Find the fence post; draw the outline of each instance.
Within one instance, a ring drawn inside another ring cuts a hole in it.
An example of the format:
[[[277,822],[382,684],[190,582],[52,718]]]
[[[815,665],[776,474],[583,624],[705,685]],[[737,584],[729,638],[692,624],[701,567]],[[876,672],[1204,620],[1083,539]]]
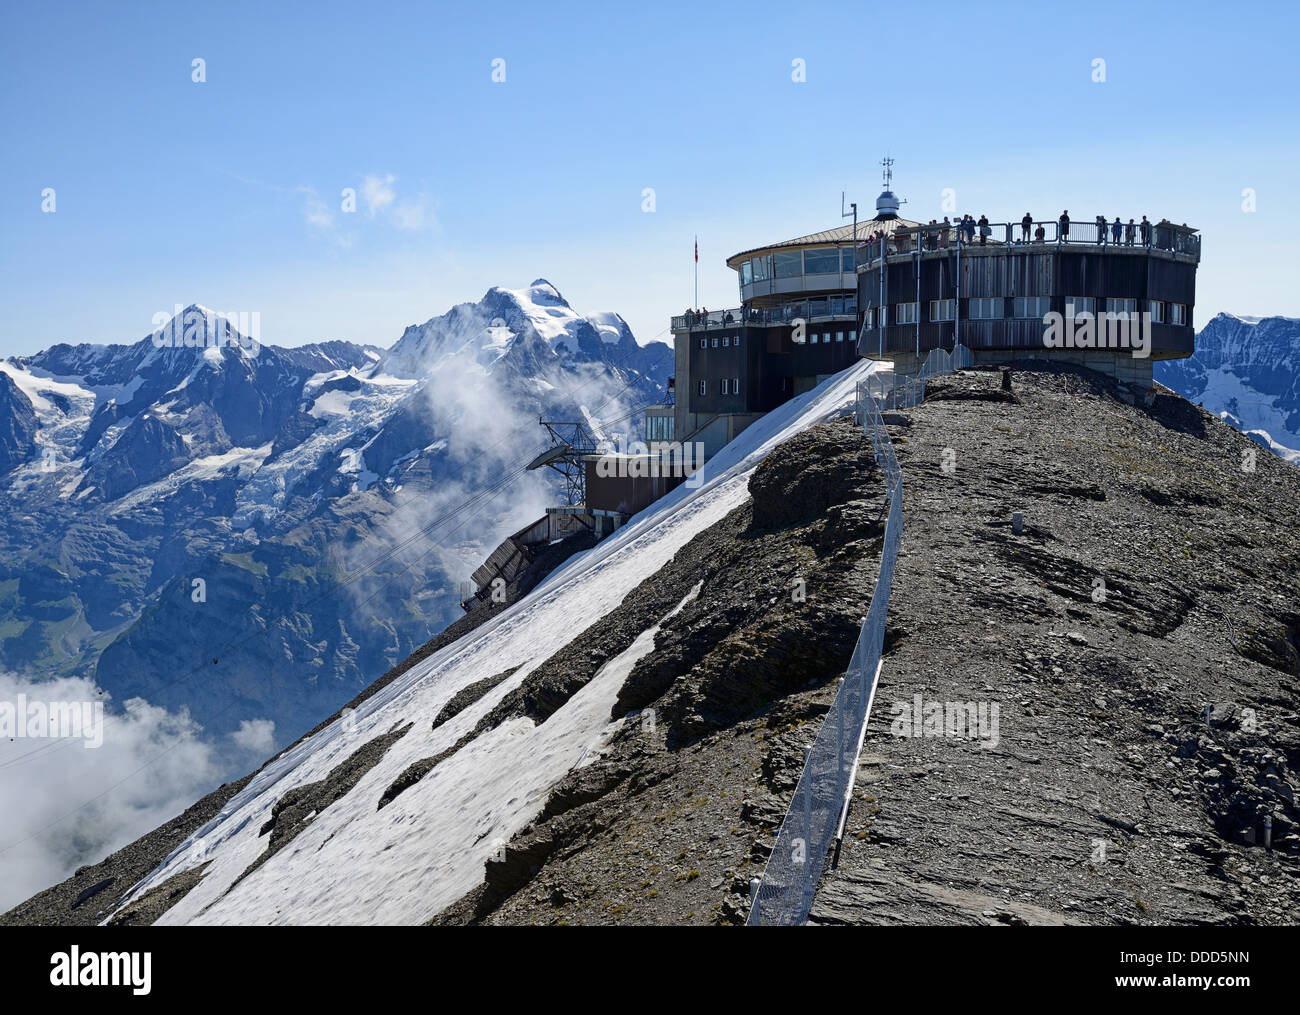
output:
[[[836,761],[837,777],[836,782],[838,790],[843,778],[844,762],[844,743],[845,721],[844,713],[845,707],[844,703],[846,682],[844,677],[841,677],[837,687],[836,701],[837,705],[836,711],[837,715]]]

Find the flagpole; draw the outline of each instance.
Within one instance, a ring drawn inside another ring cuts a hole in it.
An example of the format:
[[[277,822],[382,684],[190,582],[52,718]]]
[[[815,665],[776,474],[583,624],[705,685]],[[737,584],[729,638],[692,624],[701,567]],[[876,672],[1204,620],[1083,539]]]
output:
[[[694,298],[693,309],[699,309],[698,288],[698,234],[696,234],[695,239],[694,262],[695,260],[694,271]]]

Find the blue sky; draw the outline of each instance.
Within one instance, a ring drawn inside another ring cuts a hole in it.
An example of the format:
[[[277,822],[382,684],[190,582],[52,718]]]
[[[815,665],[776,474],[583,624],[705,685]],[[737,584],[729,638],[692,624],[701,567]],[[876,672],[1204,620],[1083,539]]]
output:
[[[739,249],[839,224],[841,188],[868,210],[879,190],[879,158],[891,154],[907,218],[940,217],[943,188],[954,188],[959,209],[1001,220],[1037,215],[1168,217],[1204,230],[1196,325],[1219,311],[1300,316],[1296,247],[1300,232],[1295,4],[689,4],[223,4],[29,4],[8,9],[0,53],[0,355],[26,354],[58,341],[136,341],[151,331],[153,314],[187,302],[261,314],[261,340],[279,345],[334,338],[390,345],[405,328],[500,286],[548,277],[579,310],[619,310],[642,340],[665,337],[669,317],[692,302],[692,236],[700,234],[700,303],[715,308],[737,304],[736,276],[722,262]],[[357,190],[357,211],[341,211],[343,188]],[[41,212],[43,189],[55,188],[56,212]],[[792,60],[806,61],[806,82],[792,82]],[[206,82],[191,81],[193,59],[205,60]],[[644,188],[655,189],[655,212],[642,212]],[[1106,81],[1093,82],[1093,59],[1105,59]],[[1254,189],[1257,211],[1242,211],[1244,189]],[[495,59],[505,60],[505,82],[492,82]]]

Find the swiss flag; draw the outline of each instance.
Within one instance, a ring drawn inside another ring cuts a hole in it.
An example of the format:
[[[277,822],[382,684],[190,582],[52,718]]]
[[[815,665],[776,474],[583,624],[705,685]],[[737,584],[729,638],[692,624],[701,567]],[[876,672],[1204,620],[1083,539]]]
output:
[[[695,241],[695,262],[698,263],[698,241]]]

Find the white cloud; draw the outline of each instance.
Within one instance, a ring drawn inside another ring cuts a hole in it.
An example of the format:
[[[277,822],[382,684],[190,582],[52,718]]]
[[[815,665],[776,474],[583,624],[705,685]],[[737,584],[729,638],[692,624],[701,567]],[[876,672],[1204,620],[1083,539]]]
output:
[[[299,188],[304,195],[303,215],[308,224],[316,228],[324,230],[332,229],[334,225],[334,217],[330,208],[313,187],[304,186]]]
[[[361,195],[366,204],[369,215],[373,218],[377,212],[385,211],[396,200],[396,193],[392,185],[396,179],[392,174],[388,174],[381,178],[376,175],[367,175],[362,182]]]
[[[370,218],[377,218],[386,221],[399,230],[415,232],[436,227],[432,203],[423,192],[412,198],[399,198],[395,184],[398,180],[392,173],[381,175],[369,174],[362,181],[360,192]]]
[[[222,775],[211,747],[197,738],[201,730],[184,711],[176,715],[138,698],[126,701],[124,712],[115,712],[93,681],[77,677],[35,682],[14,674],[0,673],[0,701],[16,702],[20,693],[30,701],[59,702],[106,701],[102,747],[87,750],[80,741],[22,738],[0,742],[0,913],[71,875],[81,864],[94,863],[178,814],[218,783]]]
[[[238,730],[231,734],[231,738],[240,748],[261,755],[269,754],[274,748],[275,743],[274,738],[275,722],[269,719],[242,720]]]
[[[399,203],[393,206],[392,218],[395,225],[400,229],[408,231],[419,231],[426,228],[426,222],[432,222],[432,217],[429,211],[427,200],[422,194],[416,201]]]

